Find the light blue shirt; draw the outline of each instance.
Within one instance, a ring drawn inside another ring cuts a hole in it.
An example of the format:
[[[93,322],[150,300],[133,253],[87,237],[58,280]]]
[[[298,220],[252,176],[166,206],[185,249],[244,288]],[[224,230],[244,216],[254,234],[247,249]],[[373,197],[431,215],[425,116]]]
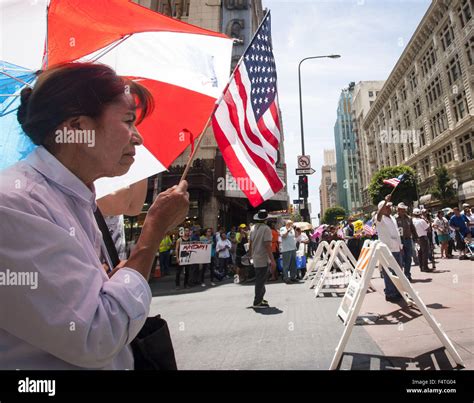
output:
[[[141,274],[131,268],[122,268],[109,280],[100,262],[101,236],[93,215],[96,208],[94,190],[90,189],[43,147],[39,147],[24,160],[0,172],[0,281],[0,326],[0,369],[133,369],[133,357],[129,343],[134,339],[146,320],[151,302],[151,292],[148,284]],[[11,279],[23,276],[23,285],[14,285]],[[37,289],[31,284],[37,275]],[[5,282],[8,273],[10,281]]]

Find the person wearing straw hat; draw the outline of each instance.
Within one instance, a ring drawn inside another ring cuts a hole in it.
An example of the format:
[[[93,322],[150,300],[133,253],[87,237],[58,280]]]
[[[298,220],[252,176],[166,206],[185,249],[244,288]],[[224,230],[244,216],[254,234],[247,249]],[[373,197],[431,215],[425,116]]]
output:
[[[378,207],[378,212],[376,218],[376,224],[379,240],[387,245],[398,264],[401,266],[401,255],[402,245],[400,241],[400,236],[395,218],[391,214],[392,203],[390,201],[392,195],[387,195],[385,199],[379,202]],[[393,302],[399,301],[402,297],[393,283],[390,278],[386,275],[385,271],[382,272],[385,284],[385,289],[384,289],[386,301]],[[394,273],[391,268],[392,273]]]
[[[272,251],[272,233],[270,227],[264,222],[268,217],[268,212],[262,208],[253,218],[257,223],[252,227],[249,238],[249,253],[252,258],[255,271],[255,294],[253,304],[253,308],[267,308],[269,305],[267,301],[263,298],[266,292],[265,283],[268,277],[268,270],[269,262],[271,263],[272,273],[276,268],[276,263]]]

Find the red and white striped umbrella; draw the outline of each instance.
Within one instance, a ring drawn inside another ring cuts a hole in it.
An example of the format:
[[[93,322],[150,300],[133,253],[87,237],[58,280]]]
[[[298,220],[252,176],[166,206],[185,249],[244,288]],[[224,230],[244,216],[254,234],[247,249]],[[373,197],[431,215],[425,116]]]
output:
[[[144,138],[144,146],[137,148],[136,160],[127,174],[118,178],[102,178],[95,183],[98,198],[119,188],[165,170],[184,150],[190,143],[190,136],[199,134],[212,111],[216,100],[220,95],[228,82],[232,49],[232,40],[223,34],[200,28],[165,16],[127,0],[30,0],[0,0],[2,9],[2,32],[8,32],[8,39],[4,44],[1,58],[7,62],[35,70],[63,62],[80,61],[96,61],[111,66],[118,74],[138,80],[155,96],[155,111],[139,125],[138,129]]]

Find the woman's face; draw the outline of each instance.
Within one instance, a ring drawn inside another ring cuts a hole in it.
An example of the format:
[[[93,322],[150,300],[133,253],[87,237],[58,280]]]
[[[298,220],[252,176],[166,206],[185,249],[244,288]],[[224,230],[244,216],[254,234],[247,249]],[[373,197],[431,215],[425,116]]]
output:
[[[135,150],[135,146],[143,144],[143,139],[135,127],[136,115],[135,106],[132,95],[123,94],[117,102],[109,105],[104,109],[104,113],[99,120],[96,135],[96,145],[99,161],[96,162],[105,172],[105,176],[119,176],[125,174],[130,168],[134,161]]]
[[[143,144],[143,139],[135,127],[136,113],[132,95],[123,94],[113,103],[106,106],[101,116],[95,119],[85,116],[73,118],[69,121],[69,129],[85,131],[93,137],[93,144],[72,144],[73,149],[69,144],[61,145],[61,149],[69,153],[81,169],[80,176],[87,184],[101,177],[121,176],[129,170],[134,161],[135,146]]]

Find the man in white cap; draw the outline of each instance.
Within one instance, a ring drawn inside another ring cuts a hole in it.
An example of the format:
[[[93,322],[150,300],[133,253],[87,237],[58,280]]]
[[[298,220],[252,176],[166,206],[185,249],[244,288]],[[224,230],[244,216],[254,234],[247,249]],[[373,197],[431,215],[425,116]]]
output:
[[[276,263],[272,251],[272,233],[270,227],[264,222],[268,218],[268,214],[266,210],[261,210],[253,217],[256,223],[251,230],[249,240],[249,253],[252,258],[255,271],[255,293],[253,307],[257,309],[270,307],[269,306],[268,302],[263,298],[266,292],[265,285],[266,280],[268,277],[268,267],[270,262],[273,273],[276,268]]]
[[[400,241],[400,236],[396,220],[391,214],[392,203],[390,202],[391,196],[387,195],[384,200],[379,202],[378,207],[378,212],[376,218],[376,226],[379,240],[387,245],[398,264],[401,266],[401,255],[402,245]],[[401,301],[402,297],[391,280],[384,271],[382,272],[385,284],[385,289],[384,289],[386,301],[393,302]]]
[[[418,243],[420,247],[419,254],[419,260],[420,270],[424,272],[429,272],[434,270],[428,268],[429,246],[428,231],[430,227],[429,223],[423,218],[421,217],[422,211],[416,207],[413,211],[413,223],[416,229],[417,234],[418,238]]]
[[[417,240],[417,233],[412,221],[412,218],[407,214],[408,206],[402,202],[397,205],[397,213],[396,220],[397,224],[400,234],[401,240],[403,247],[403,252],[402,261],[405,275],[410,282],[412,281],[411,272],[411,268],[413,249],[413,240]]]
[[[290,284],[293,282],[299,282],[296,278],[297,274],[296,261],[296,235],[294,227],[292,220],[287,220],[285,226],[280,229],[281,243],[281,249],[283,270],[282,271],[283,278],[286,284]]]

